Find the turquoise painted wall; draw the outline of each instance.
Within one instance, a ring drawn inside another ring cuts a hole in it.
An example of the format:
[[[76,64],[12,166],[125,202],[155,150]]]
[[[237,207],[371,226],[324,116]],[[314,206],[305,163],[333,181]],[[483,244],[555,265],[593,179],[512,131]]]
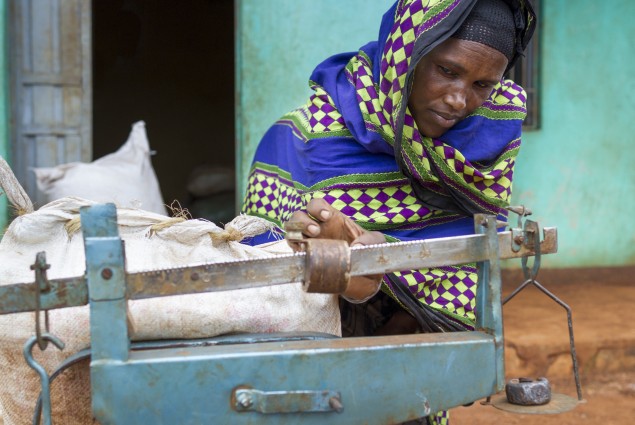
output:
[[[630,95],[635,87],[635,22],[635,3],[631,0],[612,0],[609,8],[604,3],[591,0],[543,0],[541,52],[540,129],[526,133],[516,169],[514,203],[528,205],[534,212],[532,218],[547,226],[557,226],[559,231],[559,254],[544,257],[543,265],[547,267],[569,267],[635,265],[635,222],[631,212],[635,210],[635,166],[631,165],[635,158],[631,130],[635,122],[635,97]],[[353,50],[374,38],[382,15],[393,1],[339,0],[243,0],[238,2],[237,65],[237,159],[241,195],[254,150],[262,134],[280,115],[304,102],[309,94],[307,80],[314,66],[329,54]]]
[[[9,95],[8,49],[7,0],[0,0],[0,155],[10,162],[9,153],[10,142],[9,139],[9,112],[10,108]],[[0,234],[4,233],[5,228],[8,220],[8,206],[6,197],[3,193],[0,197]]]
[[[382,16],[395,0],[241,0],[237,2],[236,105],[236,133],[237,141],[236,164],[238,176],[237,193],[237,203],[241,205],[247,176],[256,146],[269,126],[285,113],[305,103],[311,93],[308,84],[308,78],[316,65],[331,55],[347,51],[357,51],[359,47],[376,38]]]
[[[532,207],[539,222],[559,227],[559,255],[545,257],[545,266],[598,266],[635,265],[635,195],[635,147],[633,133],[635,125],[635,47],[635,3],[631,0],[613,0],[606,2],[587,0],[543,0],[540,108],[541,128],[537,132],[526,132],[516,171],[514,194],[515,201]]]

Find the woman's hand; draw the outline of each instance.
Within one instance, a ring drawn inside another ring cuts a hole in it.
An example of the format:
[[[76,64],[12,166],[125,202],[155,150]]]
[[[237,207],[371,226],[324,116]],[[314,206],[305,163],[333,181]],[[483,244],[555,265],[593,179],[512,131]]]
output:
[[[301,229],[303,235],[307,238],[334,239],[347,241],[350,246],[378,244],[386,242],[382,233],[374,231],[366,231],[349,218],[334,208],[323,199],[312,199],[307,206],[307,212],[296,211],[285,225],[285,229],[289,223],[293,223],[294,229]],[[352,277],[346,290],[342,295],[350,301],[362,301],[375,294],[381,281],[382,275],[372,275],[370,276],[360,276]],[[292,241],[287,241],[294,251],[302,251],[302,244]]]

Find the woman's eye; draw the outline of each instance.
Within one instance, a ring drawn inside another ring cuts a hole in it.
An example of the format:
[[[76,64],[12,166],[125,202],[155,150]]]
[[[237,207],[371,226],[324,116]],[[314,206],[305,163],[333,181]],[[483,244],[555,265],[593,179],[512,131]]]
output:
[[[479,81],[478,81],[474,83],[476,86],[482,89],[486,89],[491,87],[491,84]]]
[[[449,69],[443,66],[439,65],[439,68],[441,72],[447,75],[453,75],[453,72]]]

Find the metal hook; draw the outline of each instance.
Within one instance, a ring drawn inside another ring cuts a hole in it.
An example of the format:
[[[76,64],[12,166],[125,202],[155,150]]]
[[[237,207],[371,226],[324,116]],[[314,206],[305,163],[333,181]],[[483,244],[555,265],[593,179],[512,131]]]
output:
[[[527,265],[528,261],[528,257],[521,257],[521,263],[523,272],[526,280],[527,279],[535,280],[539,271],[541,263],[541,256],[540,233],[538,223],[528,220],[524,224],[525,246],[526,246],[534,250],[534,256],[533,265],[530,271]]]
[[[522,284],[501,302],[503,306],[514,297],[528,285],[533,285],[566,310],[570,344],[570,351],[572,360],[578,400],[582,402],[582,394],[574,339],[574,335],[572,321],[572,312],[570,307],[538,282],[536,278],[540,268],[541,252],[539,229],[538,223],[528,220],[525,223],[525,234],[532,238],[526,241],[526,245],[533,248],[534,252],[534,263],[531,271],[527,265],[527,257],[521,257],[522,268],[526,281]]]
[[[522,222],[522,218],[527,216],[532,215],[532,211],[528,208],[527,208],[523,205],[519,205],[521,206],[510,206],[506,208],[508,210],[518,215],[518,222],[517,226],[518,228],[522,228],[523,226]]]
[[[50,265],[46,263],[46,256],[45,252],[38,252],[36,255],[36,259],[34,264],[29,267],[35,271],[35,279],[34,283],[35,287],[35,331],[38,345],[41,351],[47,349],[48,342],[42,338],[43,334],[41,330],[40,320],[41,302],[41,294],[50,291],[50,284],[48,280],[46,270],[50,269]],[[49,324],[48,311],[44,309],[45,325],[45,333],[49,333]]]
[[[39,374],[41,383],[42,391],[42,400],[44,425],[51,425],[51,409],[50,392],[49,377],[45,369],[33,359],[32,351],[34,346],[38,341],[38,336],[32,336],[27,342],[24,347],[23,352],[26,361],[29,366]],[[44,341],[53,343],[59,350],[64,350],[65,345],[59,338],[47,333],[43,333],[39,338]]]

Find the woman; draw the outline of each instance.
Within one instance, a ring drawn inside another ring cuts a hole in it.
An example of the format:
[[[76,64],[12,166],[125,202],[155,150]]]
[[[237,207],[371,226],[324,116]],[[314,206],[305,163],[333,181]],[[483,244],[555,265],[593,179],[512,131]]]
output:
[[[270,219],[281,227],[290,220],[303,224],[305,237],[346,239],[351,245],[473,234],[473,213],[495,214],[503,221],[509,204],[514,163],[520,144],[521,124],[526,115],[525,94],[521,87],[503,77],[525,48],[535,28],[535,16],[528,0],[398,0],[383,17],[378,40],[362,47],[359,52],[336,55],[319,64],[309,79],[314,93],[306,105],[287,114],[268,130],[259,146],[253,163],[243,212]],[[369,335],[473,329],[476,270],[472,264],[354,278],[343,298],[355,304],[343,303],[343,333]],[[441,413],[432,420],[442,424],[448,419]]]

